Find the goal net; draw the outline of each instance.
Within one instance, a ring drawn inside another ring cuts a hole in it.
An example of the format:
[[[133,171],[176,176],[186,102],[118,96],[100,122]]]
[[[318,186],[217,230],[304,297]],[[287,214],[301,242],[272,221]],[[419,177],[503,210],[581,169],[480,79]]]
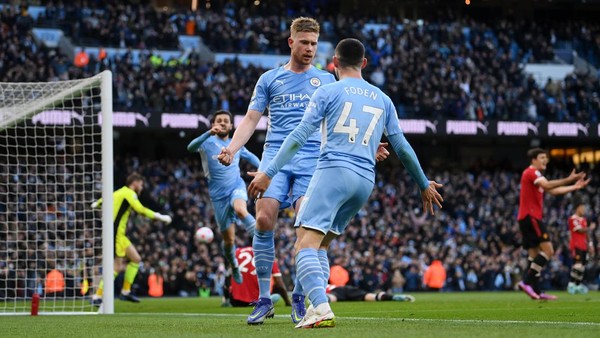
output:
[[[39,314],[97,313],[98,309],[91,305],[89,299],[103,273],[113,279],[112,176],[112,76],[108,70],[93,77],[79,80],[42,83],[0,83],[0,314],[28,314],[32,312],[32,303],[38,303]],[[112,291],[112,283],[106,283],[102,313],[113,313]],[[91,203],[100,197],[105,198],[101,212],[90,209]]]

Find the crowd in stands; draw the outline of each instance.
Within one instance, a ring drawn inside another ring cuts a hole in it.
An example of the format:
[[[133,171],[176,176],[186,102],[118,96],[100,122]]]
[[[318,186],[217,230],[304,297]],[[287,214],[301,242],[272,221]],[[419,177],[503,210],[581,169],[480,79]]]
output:
[[[49,0],[40,2],[47,10],[35,20],[36,25],[46,27],[60,27],[79,44],[101,45],[114,47],[178,49],[176,35],[199,35],[211,49],[218,52],[283,54],[287,52],[288,22],[290,17],[305,15],[315,17],[323,25],[322,39],[335,40],[356,33],[364,28],[365,23],[382,23],[394,26],[404,24],[392,15],[375,18],[365,17],[363,13],[343,13],[334,3],[326,6],[322,2],[308,1],[261,3],[249,6],[231,1],[211,1],[195,11],[173,7],[157,8],[146,2],[96,1],[91,0],[68,2]],[[598,46],[599,28],[596,23],[569,20],[532,22],[527,20],[511,21],[488,19],[486,23],[459,19],[457,10],[437,9],[424,14],[425,18],[435,24],[442,22],[451,22],[453,26],[466,27],[484,25],[489,38],[517,44],[510,47],[513,54],[515,46],[526,54],[525,58],[538,62],[554,60],[553,47],[570,46],[596,66],[600,50]]]
[[[597,24],[582,22],[555,23],[551,26],[533,21],[499,19],[488,23],[463,17],[450,12],[437,21],[398,21],[392,18],[378,19],[378,26],[372,26],[373,20],[351,20],[345,16],[319,12],[316,16],[322,23],[322,38],[334,42],[342,36],[356,36],[367,44],[369,64],[364,76],[388,93],[397,105],[400,117],[413,117],[491,120],[568,121],[583,120],[597,122],[600,115],[600,82],[597,74],[570,74],[562,80],[549,80],[544,84],[537,84],[533,77],[524,73],[521,63],[550,61],[555,59],[553,46],[566,40],[590,58],[600,55],[598,40],[600,36]],[[60,23],[78,27],[64,30],[67,35],[84,45],[92,38],[99,45],[142,49],[140,64],[133,64],[131,52],[120,55],[108,55],[100,61],[92,56],[87,67],[75,67],[72,61],[59,53],[36,44],[29,30],[34,23],[23,19],[18,9],[6,7],[1,13],[0,81],[50,81],[88,76],[104,69],[111,69],[115,75],[115,108],[146,112],[207,112],[223,107],[239,114],[244,112],[256,79],[265,69],[253,66],[243,67],[235,60],[220,64],[202,61],[198,54],[193,53],[183,60],[153,60],[155,47],[166,48],[177,41],[176,35],[191,33],[201,36],[205,43],[215,51],[267,53],[286,54],[289,18],[310,11],[310,6],[303,8],[289,8],[285,5],[238,8],[232,3],[213,2],[213,9],[194,12],[164,12],[147,5],[127,5],[113,1],[100,5],[93,1],[82,7],[69,3],[47,1],[45,14],[37,18],[37,24]]]
[[[342,267],[349,273],[348,284],[370,291],[410,292],[427,290],[422,277],[433,260],[439,260],[448,273],[442,291],[491,291],[514,290],[526,265],[526,252],[520,247],[520,235],[516,219],[521,168],[478,163],[467,170],[429,169],[428,175],[443,184],[444,207],[433,217],[423,213],[418,189],[394,158],[378,165],[377,184],[367,204],[350,223],[345,233],[333,242],[329,251],[330,264]],[[12,166],[2,169],[0,177],[0,232],[6,240],[0,241],[0,296],[24,295],[41,288],[45,272],[55,269],[62,271],[71,294],[78,292],[84,269],[89,277],[100,272],[91,268],[94,254],[100,254],[100,227],[91,228],[99,219],[86,203],[99,197],[99,186],[93,186],[92,168],[68,164],[57,166],[58,172],[41,171],[33,166]],[[134,289],[140,295],[147,295],[149,274],[162,276],[164,295],[188,296],[202,294],[221,294],[227,271],[220,247],[220,240],[199,157],[191,155],[180,159],[168,158],[153,160],[121,155],[115,161],[115,188],[121,187],[129,173],[137,171],[146,177],[146,188],[140,196],[141,203],[154,210],[174,216],[172,224],[168,225],[139,216],[130,217],[128,235],[143,259]],[[545,217],[556,251],[555,257],[544,271],[544,288],[563,290],[568,282],[572,260],[568,248],[568,218],[572,213],[571,196],[553,197],[546,194]],[[295,277],[293,247],[295,233],[292,226],[295,215],[288,209],[282,211],[276,233],[276,256],[285,281],[290,288]],[[594,179],[583,193],[588,197],[588,222],[597,224],[600,220],[600,196],[597,192],[599,171],[583,167]],[[597,255],[589,260],[584,282],[593,287],[600,283],[600,263]],[[194,240],[193,231],[203,225],[213,228],[217,236],[211,244],[200,244]],[[60,189],[60,177],[65,174],[67,179],[81,181],[84,187],[78,191]],[[563,177],[570,166],[552,165],[546,177]],[[250,245],[248,236],[239,228],[237,246]],[[600,248],[600,231],[597,227],[592,239],[597,253]],[[33,198],[14,200],[18,195],[16,189]]]
[[[511,22],[502,22],[499,29],[490,28],[485,23],[457,21],[420,26],[416,23],[405,25],[402,31],[392,28],[378,32],[370,31],[361,39],[368,42],[368,58],[371,64],[370,80],[385,90],[400,107],[413,110],[409,114],[413,116],[478,120],[572,121],[576,120],[597,121],[600,113],[600,83],[597,78],[569,75],[560,83],[550,80],[544,85],[538,85],[532,75],[526,75],[519,64],[526,60],[544,60],[554,58],[550,45],[532,39],[521,41],[515,37],[522,26]],[[400,116],[406,116],[404,109],[400,109]]]
[[[478,165],[467,171],[432,171],[427,174],[444,184],[443,192],[447,197],[442,210],[437,210],[435,218],[422,213],[419,193],[409,176],[390,159],[390,163],[379,167],[376,186],[368,203],[351,222],[345,234],[334,241],[329,252],[330,264],[343,266],[350,274],[349,284],[371,291],[380,289],[400,292],[425,290],[423,275],[433,260],[441,260],[447,272],[445,291],[485,290],[489,291],[514,290],[526,265],[526,253],[520,248],[520,236],[516,219],[521,168],[507,169],[492,165],[488,166]],[[219,235],[211,245],[194,243],[192,233],[201,223],[216,229],[212,207],[209,201],[198,157],[191,156],[180,160],[161,160],[154,162],[132,159],[125,160],[119,176],[136,169],[148,178],[148,198],[157,202],[156,209],[171,212],[175,216],[172,226],[167,226],[138,217],[134,222],[130,235],[143,258],[144,268],[140,276],[142,283],[150,267],[160,271],[165,279],[165,294],[197,294],[200,287],[211,287],[213,294],[219,294],[226,268],[220,254]],[[573,211],[569,196],[561,198],[546,196],[546,218],[556,249],[555,258],[545,271],[544,286],[548,289],[564,289],[569,279],[569,273],[572,262],[568,249],[568,229],[567,220]],[[292,227],[294,214],[285,209],[281,214],[276,235],[276,255],[282,273],[289,286],[294,279],[293,243],[296,237]],[[591,173],[593,181],[585,192],[589,199],[588,222],[600,222],[600,197],[596,194],[597,170]],[[588,266],[586,283],[599,284],[599,261],[594,257]],[[243,230],[239,230],[238,246],[248,245],[249,241]],[[548,177],[565,175],[565,171],[555,167],[550,169]],[[593,242],[598,249],[600,233],[596,231]]]

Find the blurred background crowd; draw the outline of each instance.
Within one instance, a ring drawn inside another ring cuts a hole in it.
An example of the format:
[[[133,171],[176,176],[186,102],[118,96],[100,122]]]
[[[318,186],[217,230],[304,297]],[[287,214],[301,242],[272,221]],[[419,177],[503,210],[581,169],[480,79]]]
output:
[[[369,291],[413,292],[427,289],[423,282],[423,275],[433,260],[441,260],[447,272],[445,291],[483,290],[488,291],[513,290],[520,280],[527,258],[520,246],[520,235],[516,221],[518,206],[520,174],[523,168],[502,168],[493,163],[474,164],[468,171],[431,170],[426,174],[444,184],[445,208],[436,211],[436,217],[423,215],[419,192],[414,183],[394,158],[389,163],[378,166],[377,184],[368,203],[351,222],[346,232],[333,243],[329,252],[330,264],[342,266],[350,274],[348,283]],[[211,245],[196,244],[191,235],[200,222],[215,229],[212,207],[209,202],[198,159],[192,156],[183,160],[140,161],[138,168],[130,165],[122,167],[143,172],[150,184],[148,194],[157,198],[157,210],[167,210],[175,216],[173,224],[169,227],[137,218],[130,236],[136,239],[147,271],[152,268],[161,270],[169,293],[174,294],[178,292],[194,293],[202,285],[212,286],[214,293],[219,293],[225,271],[223,259],[219,257],[219,235]],[[574,210],[569,197],[557,198],[546,196],[546,219],[556,250],[555,258],[545,271],[544,284],[545,289],[565,289],[572,263],[568,247],[569,234],[567,220]],[[276,256],[286,284],[292,286],[295,275],[292,251],[295,238],[292,212],[282,211],[276,234]],[[590,173],[594,178],[585,194],[590,197],[588,219],[590,223],[598,223],[600,215],[600,197],[596,194],[598,180],[597,170]],[[599,284],[598,259],[593,258],[588,266],[586,280],[587,284]],[[566,176],[569,166],[556,167],[549,173],[548,178]],[[241,234],[238,246],[250,244],[242,229],[237,231]],[[597,248],[600,234],[597,230],[592,240]]]
[[[244,112],[257,77],[266,70],[256,66],[243,66],[236,60],[221,63],[205,61],[194,51],[183,59],[157,60],[156,49],[179,49],[177,35],[199,35],[205,45],[215,52],[287,54],[290,19],[298,15],[310,15],[320,20],[322,27],[321,39],[335,43],[341,37],[352,36],[360,38],[367,47],[369,65],[364,76],[388,93],[397,105],[400,117],[424,117],[481,120],[492,119],[542,121],[568,121],[583,120],[597,122],[600,111],[598,70],[569,74],[562,80],[545,79],[538,84],[531,75],[526,75],[521,65],[528,62],[557,62],[560,46],[567,45],[594,68],[600,66],[600,26],[596,20],[535,21],[503,17],[480,19],[462,15],[456,10],[433,10],[425,20],[404,21],[390,16],[369,18],[356,12],[354,17],[339,13],[335,6],[314,8],[314,1],[302,5],[297,2],[272,4],[268,6],[243,6],[235,2],[213,1],[210,9],[194,11],[156,8],[147,3],[131,4],[115,1],[42,1],[47,9],[35,20],[20,6],[5,6],[0,12],[0,81],[49,81],[82,78],[110,68],[115,75],[115,109],[143,112],[205,112],[225,107],[233,112]],[[49,49],[35,43],[31,30],[34,26],[60,28],[76,43],[82,46],[99,46],[141,50],[141,62],[134,64],[131,52],[114,55],[90,55],[87,64],[77,66],[72,60],[55,49]],[[326,63],[317,66],[330,69]]]
[[[443,169],[428,170],[427,175],[443,184],[444,206],[434,217],[423,214],[418,188],[395,158],[378,165],[377,183],[368,203],[350,223],[345,233],[333,242],[329,254],[331,264],[348,272],[348,283],[369,291],[414,292],[428,289],[423,280],[423,275],[433,260],[440,260],[448,273],[443,291],[489,291],[514,290],[526,265],[526,254],[520,247],[521,239],[516,220],[521,168],[512,168],[492,163],[475,163],[465,171]],[[163,277],[165,295],[198,295],[202,289],[213,295],[221,294],[227,271],[220,247],[220,240],[198,155],[190,155],[184,158],[155,160],[133,157],[117,157],[115,183],[123,184],[128,173],[136,171],[146,176],[146,187],[140,197],[142,203],[153,210],[173,215],[173,223],[168,225],[139,216],[131,217],[128,235],[141,255],[142,263],[135,287],[140,295],[145,295],[148,289],[148,277],[152,274]],[[63,194],[38,191],[39,197],[35,203],[24,201],[22,211],[36,204],[37,212],[22,221],[7,241],[0,242],[0,252],[12,252],[8,257],[2,257],[2,277],[12,274],[10,267],[29,277],[30,285],[15,286],[15,291],[38,287],[45,277],[39,272],[55,268],[63,269],[74,291],[78,289],[84,267],[93,263],[83,260],[101,247],[99,229],[91,229],[94,211],[72,200],[88,201],[94,198],[89,189],[85,191]],[[572,261],[568,248],[569,233],[567,219],[574,212],[570,195],[562,197],[545,196],[546,220],[556,251],[555,257],[544,272],[544,288],[549,289],[565,289]],[[294,278],[293,244],[295,240],[292,211],[284,210],[281,214],[276,233],[276,250],[277,260],[287,285],[292,287]],[[587,169],[593,180],[584,193],[588,198],[588,222],[597,224],[600,219],[600,198],[597,192],[599,172]],[[210,245],[194,241],[193,232],[201,225],[212,227],[217,237]],[[593,288],[599,283],[598,256],[592,256],[587,267],[585,282]],[[557,163],[550,168],[547,177],[551,179],[566,176],[571,165]],[[237,247],[250,245],[249,239],[240,226]],[[591,236],[596,253],[599,249],[600,231],[596,230]],[[61,224],[74,230],[65,239],[61,235]],[[41,183],[52,177],[47,174],[36,177]],[[3,218],[1,234],[6,230],[5,213],[0,213]],[[75,165],[67,164],[64,172],[72,172]],[[37,243],[37,247],[22,248],[25,243]],[[14,187],[4,180],[2,187]],[[3,172],[3,177],[19,176]],[[248,166],[242,169],[254,170]]]

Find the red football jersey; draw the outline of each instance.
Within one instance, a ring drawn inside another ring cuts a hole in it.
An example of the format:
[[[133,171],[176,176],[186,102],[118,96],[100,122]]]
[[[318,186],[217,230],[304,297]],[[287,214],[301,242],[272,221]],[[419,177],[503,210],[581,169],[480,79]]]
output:
[[[587,230],[587,222],[586,218],[578,216],[574,214],[575,215],[570,216],[568,221],[569,225],[569,229],[571,237],[570,240],[570,249],[572,250],[576,249],[583,250],[587,250],[587,231],[581,232],[576,231],[582,229]]]
[[[248,303],[258,300],[259,296],[259,289],[254,262],[254,257],[252,247],[244,247],[242,248],[237,248],[235,253],[238,261],[239,268],[242,274],[243,279],[243,283],[241,284],[236,283],[231,276],[231,298]],[[272,272],[272,276],[282,276],[276,261],[274,261]],[[273,285],[273,280],[271,283],[271,289]]]
[[[528,215],[542,221],[543,205],[543,195],[544,191],[543,188],[536,186],[535,183],[544,177],[540,171],[531,166],[523,171],[520,183],[520,197],[519,210],[517,219],[519,220],[523,219]]]

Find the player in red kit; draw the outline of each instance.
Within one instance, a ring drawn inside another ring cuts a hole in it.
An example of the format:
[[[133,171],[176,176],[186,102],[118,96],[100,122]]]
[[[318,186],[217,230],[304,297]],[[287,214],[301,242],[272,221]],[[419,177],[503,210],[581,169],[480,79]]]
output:
[[[231,278],[228,297],[230,305],[237,307],[249,306],[259,298],[259,292],[258,281],[255,269],[253,247],[243,247],[236,249],[235,255],[239,265],[239,269],[243,277],[243,282],[240,284]],[[281,273],[278,266],[277,261],[274,261],[272,270],[271,295],[280,295],[284,300],[287,306],[291,305]]]
[[[568,222],[570,234],[570,243],[569,247],[573,260],[573,264],[570,275],[570,280],[567,289],[570,294],[574,294],[579,293],[584,294],[588,292],[588,288],[582,282],[588,257],[588,243],[590,243],[589,248],[589,253],[593,255],[593,246],[588,235],[588,228],[591,232],[596,227],[594,222],[589,228],[585,217],[586,205],[584,199],[575,199],[573,205],[575,207],[574,214],[570,216]]]
[[[554,180],[547,180],[542,173],[546,168],[548,157],[545,150],[538,148],[530,149],[527,154],[530,160],[530,166],[523,171],[520,184],[520,197],[519,210],[517,218],[522,236],[522,245],[528,252],[528,267],[522,280],[518,285],[525,293],[533,299],[553,300],[558,297],[540,291],[539,280],[542,270],[554,253],[552,242],[542,220],[543,208],[543,193],[547,192],[553,195],[562,195],[583,188],[589,183],[590,179],[585,180],[585,173],[573,170],[568,177]]]

